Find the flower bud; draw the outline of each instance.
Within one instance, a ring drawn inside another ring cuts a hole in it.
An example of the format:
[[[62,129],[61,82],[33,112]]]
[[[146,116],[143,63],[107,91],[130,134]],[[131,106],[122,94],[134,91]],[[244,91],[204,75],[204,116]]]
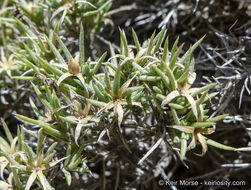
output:
[[[75,59],[71,58],[68,64],[68,69],[69,73],[73,74],[77,74],[80,73],[80,67],[78,61]]]

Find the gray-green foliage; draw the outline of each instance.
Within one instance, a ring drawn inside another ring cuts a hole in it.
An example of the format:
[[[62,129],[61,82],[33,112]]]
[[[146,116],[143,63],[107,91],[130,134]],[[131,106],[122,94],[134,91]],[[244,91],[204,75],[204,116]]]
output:
[[[4,10],[0,19],[4,38],[0,45],[7,49],[7,45],[11,50],[10,61],[15,57],[15,64],[10,64],[3,68],[2,63],[8,61],[1,52],[2,57],[0,74],[5,71],[14,80],[30,81],[36,95],[36,100],[29,98],[30,105],[37,118],[30,118],[19,113],[15,116],[29,123],[40,126],[37,137],[37,147],[36,151],[26,143],[23,130],[18,130],[18,136],[13,138],[6,124],[2,121],[8,140],[1,138],[0,147],[1,170],[7,169],[9,173],[9,183],[2,181],[0,182],[7,187],[12,184],[18,189],[29,189],[34,182],[40,187],[46,189],[52,188],[46,177],[48,169],[61,161],[61,170],[64,174],[68,185],[71,185],[71,172],[86,173],[84,149],[85,145],[85,137],[89,138],[88,143],[95,143],[106,136],[123,135],[126,122],[133,120],[139,115],[143,118],[154,117],[157,123],[162,123],[161,128],[164,132],[162,138],[166,138],[167,133],[173,140],[172,145],[179,153],[181,159],[185,159],[187,151],[194,148],[198,141],[202,148],[201,156],[206,153],[208,144],[218,148],[232,151],[237,149],[216,142],[204,136],[215,132],[216,122],[222,119],[227,115],[222,115],[210,118],[208,114],[210,107],[210,100],[218,94],[210,91],[216,84],[209,84],[198,87],[193,86],[196,76],[194,69],[195,60],[192,54],[204,38],[199,40],[184,53],[182,51],[183,44],[178,47],[179,39],[177,39],[170,50],[165,29],[153,34],[149,39],[141,43],[133,29],[132,33],[135,44],[129,45],[124,31],[120,30],[121,43],[119,52],[115,52],[111,44],[110,58],[105,52],[98,60],[86,59],[86,50],[90,47],[83,43],[86,36],[92,36],[101,29],[100,23],[109,9],[112,1],[43,1],[33,6],[26,6],[27,2],[23,0],[19,5],[25,15],[34,25],[32,29],[26,24],[26,20],[13,18]],[[70,27],[79,34],[79,49],[76,53],[70,51],[59,35],[63,26],[65,35],[70,35]],[[138,163],[142,163],[157,147],[161,143],[160,139],[146,154]],[[8,32],[15,33],[16,29],[22,38],[11,39],[4,34]],[[65,147],[65,152],[59,154],[56,148],[57,143]],[[45,10],[50,12],[51,18],[41,19]],[[50,146],[46,148],[46,137],[55,141]],[[37,100],[41,101],[42,110],[36,104]],[[136,123],[133,130],[139,130]],[[83,16],[85,21],[79,25]],[[0,5],[6,9],[6,4]],[[60,157],[56,159],[57,152]],[[6,30],[5,26],[12,30]]]

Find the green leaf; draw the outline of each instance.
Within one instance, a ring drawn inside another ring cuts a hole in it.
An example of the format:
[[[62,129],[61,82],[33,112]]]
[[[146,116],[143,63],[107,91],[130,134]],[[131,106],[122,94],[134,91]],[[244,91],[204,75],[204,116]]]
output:
[[[211,122],[216,122],[221,120],[228,116],[228,114],[222,114],[224,115],[220,115],[212,118],[207,119],[206,121]]]
[[[187,80],[187,79],[190,74],[190,70],[188,69],[184,72],[183,73],[179,78],[177,81],[177,82],[183,86],[183,85]]]
[[[54,33],[57,34],[59,34],[59,31],[62,24],[65,18],[67,12],[65,11],[64,10],[63,14],[60,19],[56,25],[54,29]],[[53,35],[52,38],[52,40],[51,40],[54,45],[56,41],[55,37],[57,36]]]
[[[180,121],[177,114],[176,110],[173,108],[171,108],[172,115],[174,120],[175,125],[180,125]]]
[[[237,149],[235,148],[230,146],[224,145],[215,141],[214,141],[210,139],[206,139],[207,144],[208,144],[217,148],[224,150],[233,151]]]
[[[67,135],[65,133],[58,130],[52,127],[51,125],[41,121],[32,119],[25,116],[19,114],[15,114],[18,118],[23,120],[29,123],[31,123],[35,125],[38,125],[44,129],[47,133],[48,134],[52,136],[57,138],[66,140],[67,139]]]
[[[95,94],[98,98],[98,99],[102,101],[106,101],[104,95],[96,85],[96,84],[93,83],[92,85],[95,92]]]
[[[119,65],[118,63],[117,68],[114,78],[113,85],[113,92],[115,96],[117,96],[120,88],[120,83],[121,75],[120,70],[121,72],[120,63]]]
[[[83,17],[86,17],[98,14],[99,12],[99,10],[92,10],[94,11],[89,11],[83,14]]]
[[[58,60],[61,64],[65,64],[66,66],[66,63],[63,58],[59,52],[53,44],[48,38],[46,35],[45,37],[52,51]]]
[[[36,57],[34,52],[25,44],[23,44],[25,48],[28,52],[30,56],[30,58],[34,61],[32,62],[38,63],[38,59]]]
[[[136,48],[137,52],[141,51],[140,50],[140,45],[136,32],[135,33],[134,29],[132,29],[132,33],[134,41]]]
[[[120,33],[122,46],[124,50],[124,54],[127,58],[128,56],[128,52],[129,54],[128,50],[128,46],[126,36],[124,30],[119,29]]]
[[[13,140],[13,137],[7,125],[3,119],[1,119],[2,124],[4,128],[5,133],[10,143],[11,144]]]
[[[39,110],[36,106],[34,102],[32,101],[31,96],[29,99],[30,105],[37,117],[43,117],[43,116]]]
[[[146,55],[151,55],[151,52],[153,48],[153,44],[154,46],[153,42],[155,35],[155,30],[151,37],[146,51]]]
[[[170,88],[169,83],[170,85],[170,81],[168,77],[159,69],[158,69],[156,65],[153,65],[154,72],[155,70],[157,74],[161,77],[164,84],[168,89]]]
[[[63,42],[55,32],[54,35],[56,38],[58,42],[63,50],[64,53],[68,61],[68,62],[72,59],[72,55],[71,54]]]
[[[19,190],[23,190],[23,187],[21,182],[17,173],[17,169],[15,168],[11,168],[12,172],[13,172],[13,176],[16,188]]]
[[[161,77],[154,76],[142,75],[140,77],[139,75],[139,80],[143,81],[154,82],[162,80],[161,79]]]
[[[105,107],[107,104],[103,102],[91,99],[87,99],[85,100],[95,106],[101,107]]]
[[[179,56],[184,44],[183,43],[171,57],[170,65],[169,66],[172,71],[174,67],[178,57]]]
[[[185,157],[187,150],[187,143],[186,136],[184,132],[182,132],[181,138],[181,142],[180,155],[182,161]]]
[[[18,150],[21,151],[23,150],[24,134],[22,127],[20,132],[20,128],[19,126],[17,132],[18,138]]]
[[[12,78],[19,80],[33,81],[41,82],[41,80],[36,77],[25,76],[21,77],[23,76],[13,76]]]
[[[177,88],[177,83],[173,74],[170,68],[168,67],[166,67],[166,73],[169,79],[171,86],[171,90],[176,90]]]
[[[179,41],[179,36],[178,36],[174,44],[173,45],[171,52],[171,59],[172,59],[176,51],[177,46]]]
[[[79,46],[80,54],[80,58],[79,63],[80,61],[80,66],[82,66],[84,64],[85,60],[85,52],[84,37],[84,32],[82,23],[81,22],[80,28],[79,43],[80,41]]]
[[[100,67],[105,58],[106,58],[107,52],[105,52],[99,59],[95,65],[95,66],[92,73],[95,74],[96,74],[96,73]]]
[[[36,152],[38,156],[40,152],[44,146],[43,142],[44,140],[43,133],[43,129],[39,129],[38,133],[37,148],[37,152]]]
[[[184,106],[174,103],[169,103],[168,105],[172,108],[177,110],[184,109]]]
[[[71,158],[67,166],[69,169],[73,169],[78,166],[79,162],[80,164],[82,160],[81,158],[81,154],[84,148],[84,144],[82,144],[78,149],[74,151],[74,152],[71,156]]]
[[[27,25],[23,24],[20,20],[16,19],[17,24],[20,26],[23,31],[24,32],[28,35],[26,36],[33,38],[31,39],[36,39],[37,37],[29,28]]]
[[[204,36],[199,40],[191,47],[189,49],[182,57],[180,60],[180,63],[183,64],[186,62],[188,61],[186,60],[190,60],[193,52],[199,45],[201,43],[205,36]]]
[[[107,1],[98,8],[99,11],[105,10],[103,11],[107,12],[112,4],[112,1],[114,0],[109,0]]]
[[[40,63],[43,69],[44,68],[47,72],[52,73],[59,76],[63,75],[63,72],[50,64],[45,60],[43,59],[39,56],[36,57],[40,60]]]
[[[105,76],[104,81],[107,89],[111,90],[111,83],[109,75],[107,70],[105,67]]]
[[[35,163],[36,157],[36,155],[30,147],[25,143],[23,143],[25,152],[27,156],[29,162],[31,163]]]
[[[46,157],[50,155],[55,149],[58,143],[59,142],[53,142],[55,143],[51,144],[44,156],[44,159],[46,159]]]
[[[194,97],[200,94],[201,93],[206,91],[210,89],[215,87],[217,84],[218,83],[211,83],[213,84],[209,84],[198,89],[191,94],[192,97]]]
[[[158,38],[158,40],[154,50],[154,53],[156,53],[159,49],[161,46],[166,34],[167,30],[165,27],[164,29],[162,29]]]
[[[37,86],[32,83],[32,85],[39,99],[46,108],[48,110],[52,112],[53,110],[52,106],[50,104],[44,97],[40,90],[36,87]]]
[[[204,121],[206,122],[196,122],[191,125],[192,127],[199,128],[204,128],[212,126],[216,124],[215,122],[208,122]]]
[[[63,172],[66,179],[66,182],[69,187],[71,184],[72,178],[71,177],[71,173],[64,168],[62,168],[62,172]]]
[[[166,38],[164,47],[163,54],[161,60],[164,62],[162,63],[167,63],[169,61],[169,57],[168,42],[168,38]]]

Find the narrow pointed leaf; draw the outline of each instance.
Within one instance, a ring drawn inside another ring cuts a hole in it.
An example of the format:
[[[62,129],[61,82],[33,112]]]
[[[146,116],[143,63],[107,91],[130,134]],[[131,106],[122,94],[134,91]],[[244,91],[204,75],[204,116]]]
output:
[[[39,181],[40,181],[43,187],[43,188],[47,190],[48,189],[49,190],[47,187],[46,189],[46,184],[45,180],[46,182],[45,177],[43,174],[41,170],[40,169],[37,173],[38,178],[39,176]]]
[[[206,139],[207,144],[208,144],[217,148],[225,150],[232,151],[236,150],[236,148],[222,144],[210,139]]]
[[[61,76],[58,80],[57,85],[59,86],[62,81],[71,76],[72,76],[74,75],[68,72],[66,73],[65,73],[62,75]]]
[[[228,114],[222,114],[224,115],[220,115],[212,118],[207,119],[206,121],[211,122],[216,122],[221,120],[228,116]]]
[[[105,67],[105,76],[104,81],[107,89],[111,90],[112,86],[111,88],[111,83],[109,75],[107,70]]]
[[[43,141],[44,140],[43,135],[43,130],[41,129],[39,129],[38,133],[37,148],[37,156],[39,154],[43,147],[44,146]]]
[[[181,142],[180,155],[182,161],[185,157],[187,150],[187,141],[185,137],[185,133],[183,132],[181,136]]]
[[[13,137],[7,125],[3,119],[1,119],[2,124],[4,128],[5,133],[7,137],[10,142],[11,144],[13,140]]]
[[[161,59],[165,64],[169,61],[169,57],[168,42],[168,38],[166,38],[166,39],[163,52],[162,59]]]
[[[58,60],[61,64],[65,64],[66,66],[66,63],[63,58],[60,54],[56,47],[54,45],[48,38],[49,37],[45,36],[48,43],[52,51]]]
[[[155,64],[153,67],[153,68],[162,79],[163,82],[166,87],[169,88],[170,81],[169,78],[164,74],[166,73],[163,73],[160,69],[159,70]]]
[[[169,66],[172,71],[174,67],[176,62],[177,62],[177,59],[180,54],[184,44],[182,44],[177,50],[171,58],[171,60]]]
[[[155,36],[155,32],[154,32],[151,37],[147,48],[146,55],[151,55],[151,52],[153,48],[153,41]]]
[[[83,73],[78,73],[80,74],[76,74],[76,76],[80,81],[84,87],[85,91],[87,95],[87,97],[89,97],[89,93],[87,85],[85,82],[85,80],[82,74]]]
[[[194,115],[196,118],[197,120],[198,118],[198,113],[196,103],[193,97],[189,94],[185,93],[184,95],[190,104]]]
[[[199,128],[204,128],[212,126],[216,124],[215,122],[210,122],[207,121],[203,122],[196,122],[191,125],[192,127]]]
[[[54,142],[48,149],[44,156],[44,158],[45,158],[54,151],[58,143],[59,142]]]
[[[33,171],[31,175],[29,177],[26,185],[25,190],[30,190],[31,187],[37,176],[37,172],[35,171]]]
[[[174,120],[175,125],[180,125],[180,121],[178,117],[177,113],[175,109],[171,108],[171,112]]]
[[[99,59],[96,64],[93,70],[93,74],[97,74],[96,73],[100,67],[105,58],[107,54],[107,52],[105,52]]]
[[[119,91],[120,85],[121,75],[120,71],[121,73],[121,69],[119,64],[118,63],[117,68],[114,78],[113,85],[113,92],[115,96],[117,96]]]
[[[121,38],[121,42],[123,47],[125,56],[129,57],[128,56],[128,52],[129,54],[128,50],[128,46],[126,36],[124,30],[119,29]]]
[[[177,83],[172,71],[171,70],[169,67],[166,67],[166,73],[169,79],[171,86],[172,90],[176,90],[177,88]]]
[[[141,51],[140,50],[140,45],[136,32],[135,33],[134,29],[132,29],[132,33],[134,41],[136,48],[137,52]]]
[[[43,59],[39,56],[36,57],[40,60],[40,63],[43,69],[44,68],[47,72],[52,73],[58,75],[62,75],[63,73],[62,71],[56,68],[50,64],[45,60]]]
[[[202,147],[202,153],[201,154],[197,154],[195,155],[204,156],[206,154],[207,150],[208,149],[206,140],[204,136],[200,134],[197,134],[198,140],[200,143]]]
[[[124,112],[122,107],[120,103],[117,103],[116,110],[118,118],[118,126],[120,127],[123,120],[123,118]]]
[[[107,104],[103,102],[91,99],[87,99],[85,100],[95,106],[101,107],[105,107]]]
[[[184,109],[184,106],[183,106],[179,104],[173,103],[169,103],[168,105],[172,108],[176,110]]]
[[[121,87],[118,92],[118,97],[121,98],[122,96],[128,88],[131,83],[136,76],[135,74],[131,79],[127,80]]]
[[[192,96],[193,97],[194,97],[200,94],[201,93],[206,91],[210,89],[215,87],[217,83],[211,83],[213,84],[209,84],[200,88],[196,90],[191,94]]]
[[[171,126],[167,126],[167,127],[173,128],[182,132],[189,133],[193,133],[195,128],[194,128],[190,126],[185,126],[177,125],[173,125]]]
[[[172,91],[172,92],[168,94],[162,102],[161,107],[164,108],[164,106],[170,102],[177,97],[181,95],[180,94],[178,91]]]
[[[167,30],[165,27],[164,30],[163,28],[158,39],[157,43],[155,47],[154,52],[155,53],[158,51],[161,46],[166,34]]]
[[[183,63],[187,62],[188,59],[190,59],[193,52],[199,45],[201,43],[205,36],[204,36],[199,40],[191,47],[189,49],[185,54],[184,56],[183,54],[183,56],[179,62],[182,64],[185,64]]]
[[[66,134],[61,132],[56,129],[55,129],[50,125],[44,122],[37,120],[32,119],[22,115],[16,114],[15,114],[17,117],[29,123],[31,123],[37,125],[38,125],[44,129],[48,134],[58,138],[66,138]]]
[[[70,186],[71,184],[72,178],[71,177],[71,173],[64,168],[62,168],[62,173],[63,171],[66,181],[67,185]]]
[[[63,42],[55,32],[54,34],[63,51],[68,61],[68,62],[72,59],[72,55],[71,54]]]
[[[30,147],[25,143],[22,145],[24,145],[24,149],[29,161],[29,162],[34,163],[35,159],[36,159],[36,155]]]
[[[177,46],[179,41],[179,36],[178,36],[173,45],[171,52],[171,59],[172,59],[176,51]]]

